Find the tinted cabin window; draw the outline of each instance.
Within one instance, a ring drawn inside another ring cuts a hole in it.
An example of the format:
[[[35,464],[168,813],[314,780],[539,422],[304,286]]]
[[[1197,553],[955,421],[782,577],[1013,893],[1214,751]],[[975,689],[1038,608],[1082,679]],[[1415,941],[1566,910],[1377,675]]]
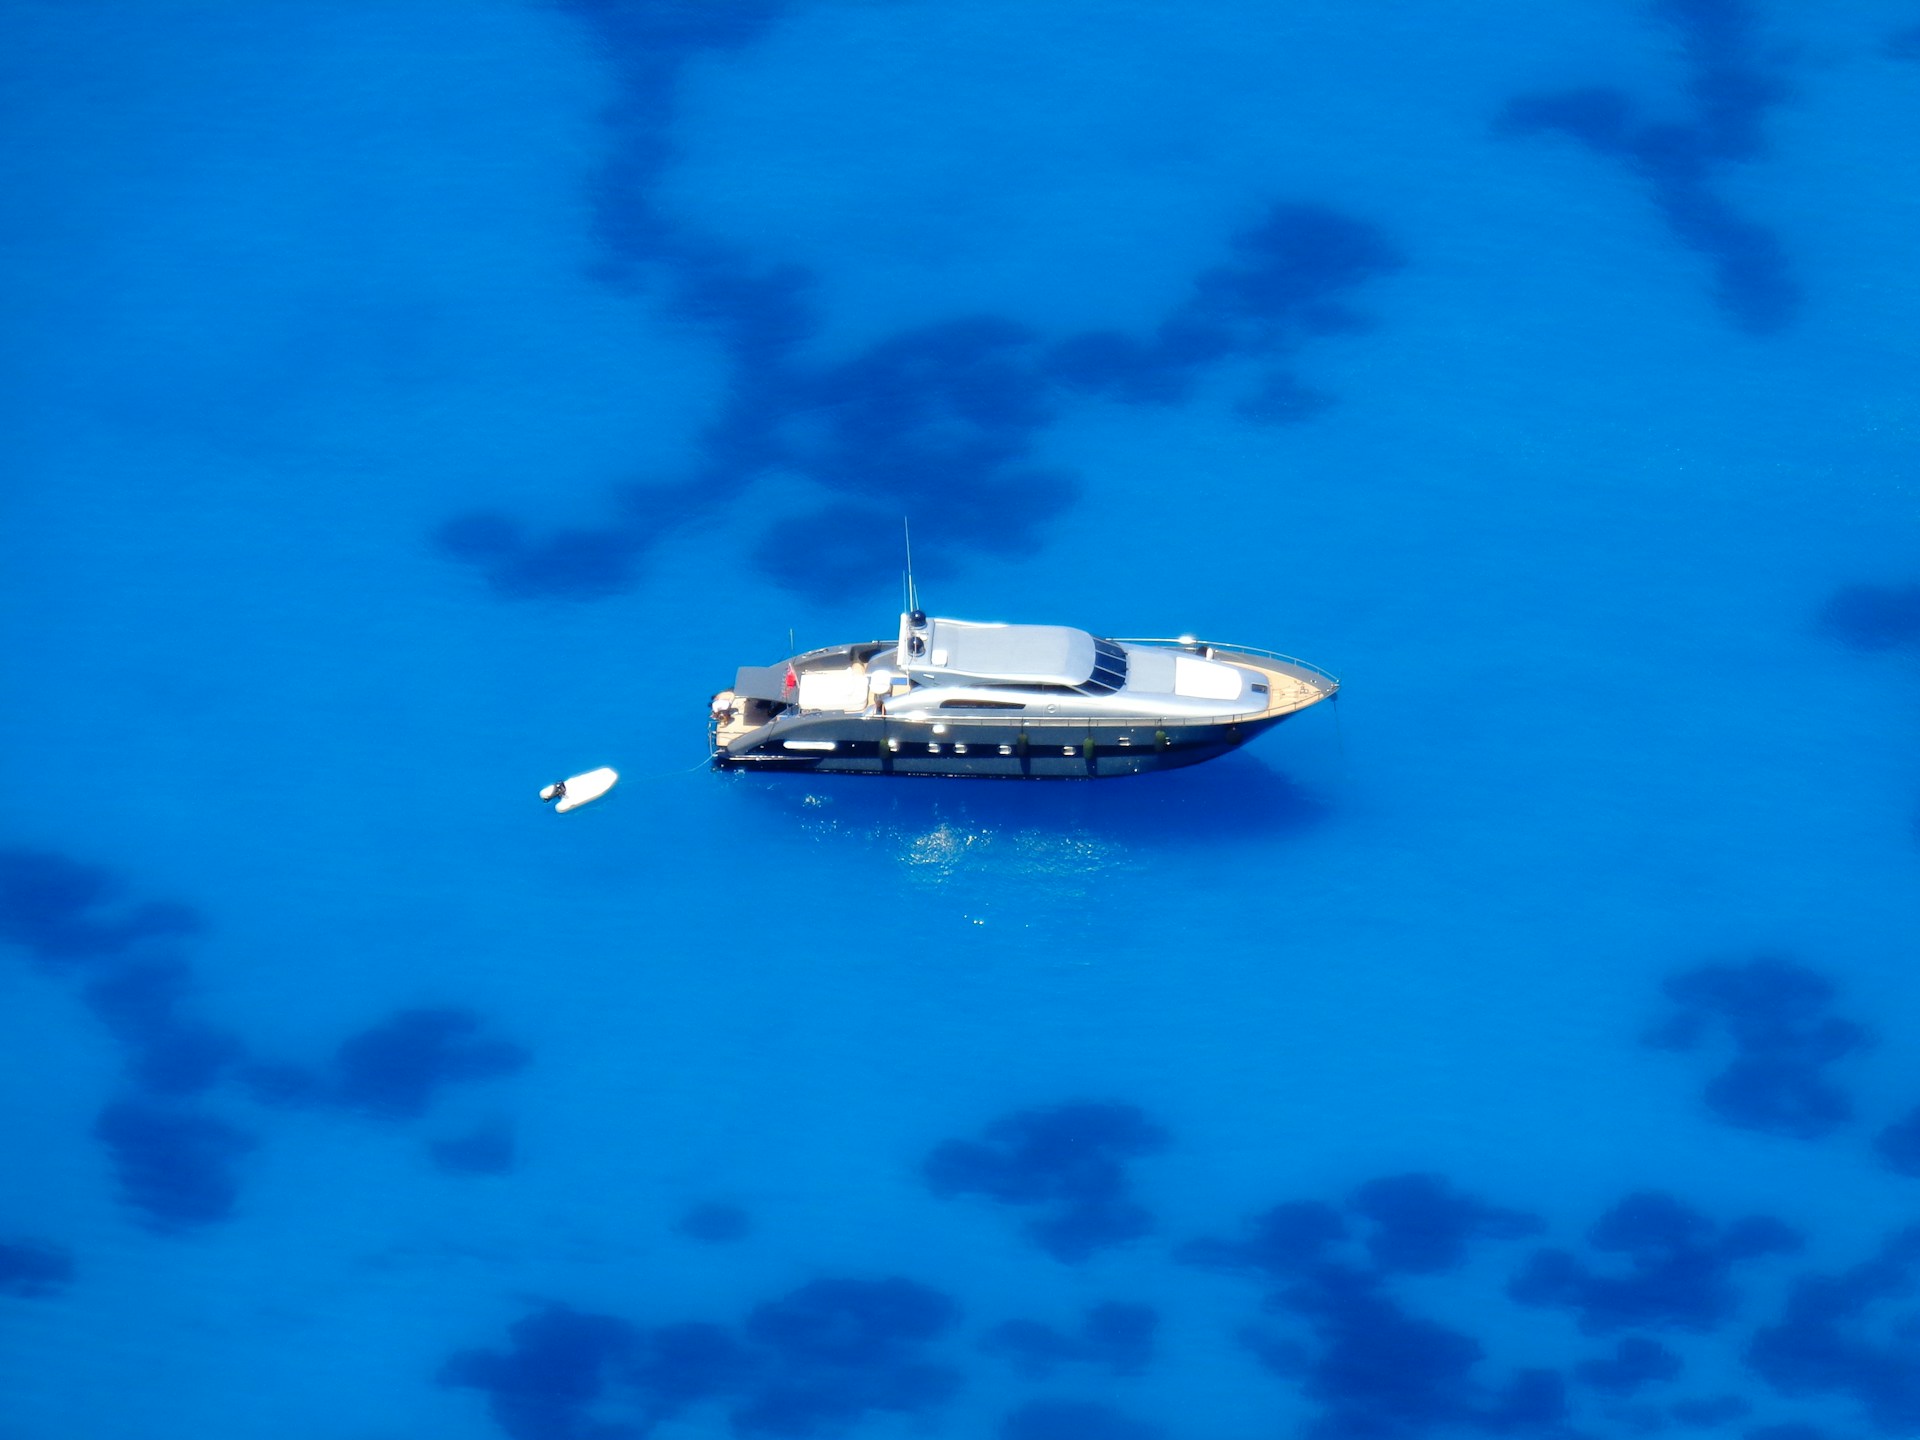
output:
[[[1120,646],[1109,640],[1096,638],[1094,668],[1088,680],[1076,688],[1079,694],[1104,694],[1116,691],[1125,685],[1128,670],[1125,652]]]
[[[942,701],[938,708],[945,710],[1024,710],[1025,704],[1017,702],[977,699],[952,699]]]

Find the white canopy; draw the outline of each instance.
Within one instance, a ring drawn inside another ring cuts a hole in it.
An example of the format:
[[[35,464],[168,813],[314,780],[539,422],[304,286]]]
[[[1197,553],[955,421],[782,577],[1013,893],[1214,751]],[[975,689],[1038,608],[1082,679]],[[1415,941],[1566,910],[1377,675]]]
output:
[[[1088,632],[1061,626],[986,624],[933,617],[923,635],[926,650],[918,656],[908,653],[907,636],[903,635],[899,662],[920,681],[937,681],[942,678],[1020,684],[1082,685],[1092,676],[1095,659],[1094,639]]]

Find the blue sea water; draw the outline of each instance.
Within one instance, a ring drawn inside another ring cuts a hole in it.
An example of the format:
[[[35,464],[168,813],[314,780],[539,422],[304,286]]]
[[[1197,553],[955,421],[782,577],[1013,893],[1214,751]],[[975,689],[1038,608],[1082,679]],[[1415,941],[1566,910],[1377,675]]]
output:
[[[777,0],[91,5],[0,5],[4,481],[0,483],[0,1057],[0,1437],[523,1440],[924,1434],[1032,1440],[1691,1435],[1796,1440],[1919,1434],[1920,1002],[1920,574],[1916,574],[1920,15],[1908,0],[1294,5]],[[742,663],[892,631],[904,513],[937,612],[1278,645],[1341,673],[1344,695],[1213,766],[1095,786],[714,776],[704,770],[704,700]],[[533,799],[540,784],[599,763],[626,775],[610,800],[559,820]]]

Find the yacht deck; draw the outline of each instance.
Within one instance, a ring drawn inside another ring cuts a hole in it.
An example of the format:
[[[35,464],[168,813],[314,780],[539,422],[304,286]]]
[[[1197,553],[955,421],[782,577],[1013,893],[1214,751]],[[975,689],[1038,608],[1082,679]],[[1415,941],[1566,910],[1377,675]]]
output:
[[[837,652],[820,652],[794,660],[796,683],[783,702],[739,694],[729,688],[713,700],[715,750],[721,750],[771,721],[791,702],[807,713],[860,715],[874,712],[866,681],[868,667],[865,658],[848,661],[848,650],[858,653],[863,647],[848,647]],[[1339,689],[1337,680],[1307,664],[1274,654],[1235,647],[1194,644],[1180,647],[1257,672],[1268,688],[1264,706],[1231,716],[1210,717],[1211,723],[1278,719],[1331,697]],[[1080,732],[1103,725],[1132,726],[1154,723],[1156,718],[1144,710],[1136,715],[1107,717],[1026,715],[1017,723],[1037,730],[1063,726]],[[1189,715],[1181,723],[1193,723]]]

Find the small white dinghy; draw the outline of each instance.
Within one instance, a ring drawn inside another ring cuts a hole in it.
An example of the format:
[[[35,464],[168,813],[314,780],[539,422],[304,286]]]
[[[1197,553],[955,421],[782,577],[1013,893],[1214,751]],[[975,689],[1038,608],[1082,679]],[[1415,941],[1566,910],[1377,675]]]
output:
[[[617,772],[610,767],[600,767],[541,788],[539,798],[544,802],[553,802],[556,813],[564,813],[584,805],[603,796],[613,788],[618,779]]]

